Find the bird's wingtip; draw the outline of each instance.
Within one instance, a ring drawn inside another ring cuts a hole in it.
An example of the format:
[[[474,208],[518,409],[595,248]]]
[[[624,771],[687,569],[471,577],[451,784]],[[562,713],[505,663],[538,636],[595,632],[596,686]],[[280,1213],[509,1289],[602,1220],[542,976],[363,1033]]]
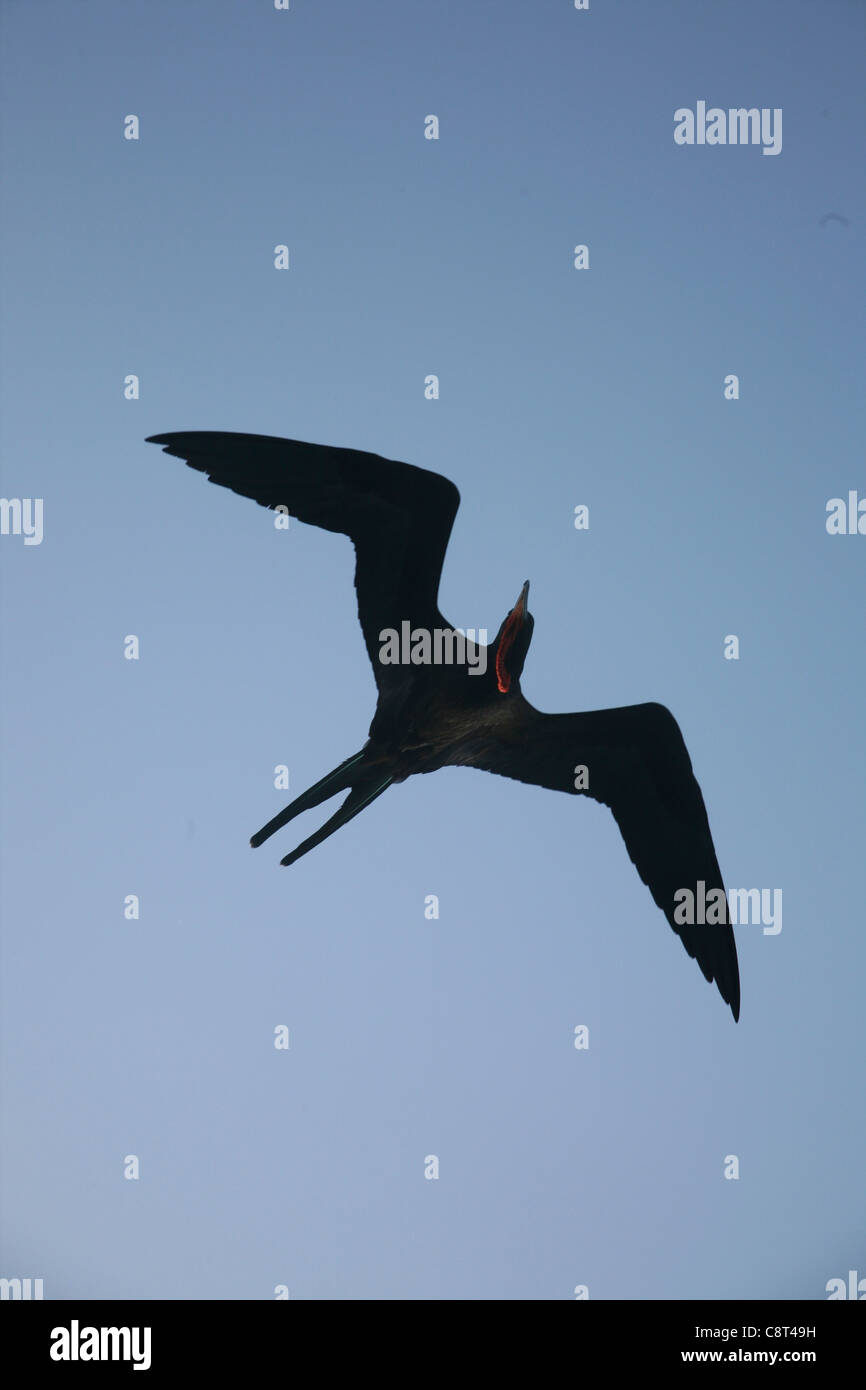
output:
[[[735,1022],[739,1022],[741,1001],[740,994],[739,981],[734,982],[732,987],[730,983],[723,989],[721,983],[717,980],[717,984],[724,1001],[730,1009]]]

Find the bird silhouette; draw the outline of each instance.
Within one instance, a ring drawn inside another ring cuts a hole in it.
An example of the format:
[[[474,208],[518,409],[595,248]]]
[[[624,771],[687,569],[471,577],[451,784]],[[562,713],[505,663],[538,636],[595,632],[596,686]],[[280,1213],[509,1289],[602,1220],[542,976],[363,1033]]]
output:
[[[439,612],[437,598],[442,565],[460,497],[456,486],[440,474],[364,452],[259,435],[199,431],[158,434],[148,439],[216,483],[269,508],[283,507],[301,521],[350,536],[356,551],[355,581],[360,622],[379,695],[367,743],[283,810],[251,838],[257,847],[292,819],[344,790],[349,794],[335,814],[280,862],[289,866],[348,822],[396,782],[450,765],[468,766],[571,794],[587,795],[611,809],[636,869],[686,949],[739,1018],[740,992],[736,947],[703,797],[678,725],[668,709],[654,702],[582,713],[542,714],[521,693],[520,680],[535,624],[528,610],[528,580],[489,647],[462,637]],[[704,901],[717,889],[715,921],[682,922],[683,889]]]
[[[842,215],[834,212],[828,212],[821,216],[819,220],[819,225],[825,226],[832,222],[836,222],[844,226],[849,226],[850,224],[848,219]]]

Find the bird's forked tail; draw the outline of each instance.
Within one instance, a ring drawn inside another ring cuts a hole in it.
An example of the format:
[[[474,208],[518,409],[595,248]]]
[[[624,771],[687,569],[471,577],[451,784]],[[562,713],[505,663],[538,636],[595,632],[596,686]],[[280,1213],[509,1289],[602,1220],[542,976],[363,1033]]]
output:
[[[394,776],[383,776],[383,765],[361,767],[365,754],[363,750],[348,759],[297,798],[254,835],[250,842],[252,847],[258,847],[284,825],[303,812],[313,808],[346,788],[351,787],[350,793],[337,812],[328,819],[321,828],[280,861],[282,865],[290,865],[327,838],[355,816],[391,785]]]

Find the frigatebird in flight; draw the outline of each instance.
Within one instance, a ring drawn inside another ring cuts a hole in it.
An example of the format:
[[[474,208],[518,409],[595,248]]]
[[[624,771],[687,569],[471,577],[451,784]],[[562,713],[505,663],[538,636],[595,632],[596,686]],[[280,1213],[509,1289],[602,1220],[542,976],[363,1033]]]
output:
[[[653,702],[585,713],[542,714],[521,693],[520,680],[535,623],[528,611],[528,580],[490,647],[468,641],[445,621],[437,606],[440,574],[460,495],[454,484],[440,474],[364,452],[243,433],[178,431],[149,438],[220,485],[271,509],[281,507],[301,521],[350,536],[356,551],[355,581],[361,627],[378,688],[377,706],[365,746],[296,799],[251,838],[256,847],[299,814],[346,790],[349,794],[335,815],[280,862],[289,866],[364,809],[394,783],[450,765],[469,766],[563,792],[588,795],[611,809],[640,877],[708,981],[714,981],[737,1020],[740,1002],[737,954],[724,889],[703,800],[680,729],[667,708]],[[715,891],[716,913],[705,922],[681,911],[684,889],[705,904]],[[411,650],[400,648],[397,634],[411,637]]]

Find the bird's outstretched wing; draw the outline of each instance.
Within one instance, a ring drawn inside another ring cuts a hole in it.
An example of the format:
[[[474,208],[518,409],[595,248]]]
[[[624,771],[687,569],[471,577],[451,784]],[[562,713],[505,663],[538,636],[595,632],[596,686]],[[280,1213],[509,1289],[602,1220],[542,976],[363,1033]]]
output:
[[[737,1020],[740,1007],[740,987],[736,947],[704,802],[680,729],[670,712],[659,704],[651,703],[579,714],[542,714],[522,699],[515,707],[514,725],[491,731],[460,762],[526,782],[558,790],[589,795],[611,808],[633,863],[689,955],[696,959],[707,981],[714,981]],[[688,900],[674,896],[684,888],[691,892],[696,907],[718,888],[719,923],[686,925],[675,920],[675,912]]]
[[[441,568],[460,497],[454,484],[439,474],[369,453],[261,435],[197,431],[160,434],[147,439],[206,475],[212,481],[273,510],[281,505],[303,522],[348,535],[355,545],[358,610],[366,646],[380,689],[399,668],[379,663],[380,632],[408,620],[414,626],[432,628],[449,626],[438,610],[437,599]]]

